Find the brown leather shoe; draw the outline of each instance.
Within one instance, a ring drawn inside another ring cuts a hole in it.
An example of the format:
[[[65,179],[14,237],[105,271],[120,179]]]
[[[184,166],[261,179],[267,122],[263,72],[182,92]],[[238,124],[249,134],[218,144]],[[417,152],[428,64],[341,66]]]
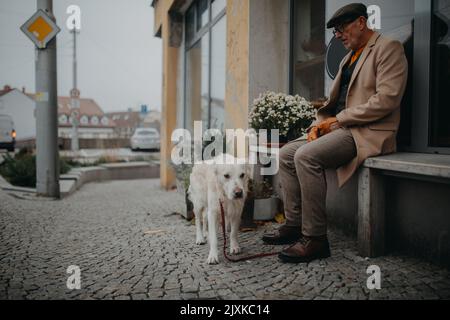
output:
[[[294,226],[281,226],[276,232],[269,234],[263,235],[262,239],[266,244],[273,245],[283,245],[290,244],[294,243],[300,239],[302,235],[300,226],[292,227]]]
[[[308,237],[304,236],[300,241],[282,251],[279,256],[282,262],[293,263],[304,263],[319,259],[327,258],[331,256],[328,239],[326,235],[319,237]]]

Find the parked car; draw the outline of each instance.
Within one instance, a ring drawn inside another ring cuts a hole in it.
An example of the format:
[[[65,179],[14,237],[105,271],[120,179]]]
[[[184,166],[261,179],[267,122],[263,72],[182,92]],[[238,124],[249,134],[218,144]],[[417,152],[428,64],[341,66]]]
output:
[[[147,149],[153,149],[160,150],[160,137],[159,133],[156,129],[152,128],[137,128],[135,132],[131,138],[131,148],[134,152],[136,150]]]
[[[0,149],[6,149],[10,152],[14,152],[15,150],[15,146],[16,132],[14,129],[14,123],[12,117],[8,115],[0,115]]]

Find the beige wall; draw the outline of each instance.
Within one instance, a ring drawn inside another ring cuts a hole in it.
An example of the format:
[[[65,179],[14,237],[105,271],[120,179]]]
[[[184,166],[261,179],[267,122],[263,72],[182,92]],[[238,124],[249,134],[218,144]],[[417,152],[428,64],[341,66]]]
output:
[[[175,185],[175,178],[173,170],[170,167],[170,159],[172,147],[171,138],[172,133],[176,128],[177,80],[177,65],[180,49],[170,45],[170,38],[172,33],[170,19],[168,12],[174,1],[170,0],[159,0],[156,7],[163,6],[156,9],[155,14],[161,15],[157,18],[161,20],[161,35],[163,43],[163,80],[162,97],[161,134],[161,154],[160,181],[163,188],[169,189]]]
[[[255,98],[264,91],[288,92],[289,56],[289,0],[227,0],[227,74],[225,108],[226,112],[226,128],[239,128],[246,129],[248,125],[248,119],[249,107]]]
[[[288,0],[227,0],[226,18],[227,22],[227,61],[225,103],[225,127],[246,129],[248,125],[248,119],[249,107],[254,98],[264,91],[269,90],[288,92],[288,83]],[[168,11],[173,5],[181,1],[167,0],[160,0],[156,3],[155,14],[160,16],[155,18],[155,33],[159,27],[158,21],[161,21],[163,44],[163,69],[164,75],[163,90],[162,137],[161,162],[161,185],[167,189],[174,185],[174,176],[169,164],[172,145],[170,139],[172,131],[176,128],[177,110],[177,98],[183,84],[180,64],[183,60],[181,53],[182,49],[170,47],[169,40],[171,34]],[[200,118],[199,114],[194,111],[194,118]]]
[[[249,82],[249,5],[249,1],[235,0],[227,0],[227,67],[226,80],[225,113],[226,113],[225,124],[225,128],[247,128],[248,120]]]
[[[177,0],[157,0],[153,2],[154,10],[154,35],[157,35],[159,31],[162,31],[162,27],[164,18],[168,13],[169,9],[173,6],[176,1]]]

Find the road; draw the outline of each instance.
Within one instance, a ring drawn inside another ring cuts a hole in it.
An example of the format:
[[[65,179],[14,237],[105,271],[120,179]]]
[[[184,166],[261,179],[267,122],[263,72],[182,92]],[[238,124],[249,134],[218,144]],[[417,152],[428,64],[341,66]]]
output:
[[[330,232],[332,258],[305,264],[282,264],[274,257],[236,263],[225,262],[222,257],[220,265],[206,265],[208,246],[195,246],[195,226],[173,213],[179,210],[184,201],[178,193],[161,191],[158,180],[138,180],[88,184],[72,196],[59,201],[40,199],[18,199],[0,190],[0,299],[244,299],[450,299],[450,275],[448,271],[413,258],[401,255],[390,255],[382,258],[367,260],[356,255],[356,242],[337,232]],[[265,251],[271,251],[279,248],[262,245],[262,233],[277,227],[273,224],[258,227],[257,231],[239,234],[244,255]],[[371,265],[378,265],[381,270],[381,290],[368,290],[366,269]],[[78,266],[81,271],[81,290],[69,290],[66,285],[69,276],[66,272],[69,266]]]

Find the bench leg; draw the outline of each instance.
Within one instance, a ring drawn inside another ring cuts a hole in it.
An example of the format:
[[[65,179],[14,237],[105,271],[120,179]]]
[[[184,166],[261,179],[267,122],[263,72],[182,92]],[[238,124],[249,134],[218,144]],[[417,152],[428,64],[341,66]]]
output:
[[[384,254],[385,250],[385,197],[384,178],[380,175],[375,174],[373,170],[362,167],[359,175],[358,198],[358,251],[361,256],[366,257],[376,257]]]

